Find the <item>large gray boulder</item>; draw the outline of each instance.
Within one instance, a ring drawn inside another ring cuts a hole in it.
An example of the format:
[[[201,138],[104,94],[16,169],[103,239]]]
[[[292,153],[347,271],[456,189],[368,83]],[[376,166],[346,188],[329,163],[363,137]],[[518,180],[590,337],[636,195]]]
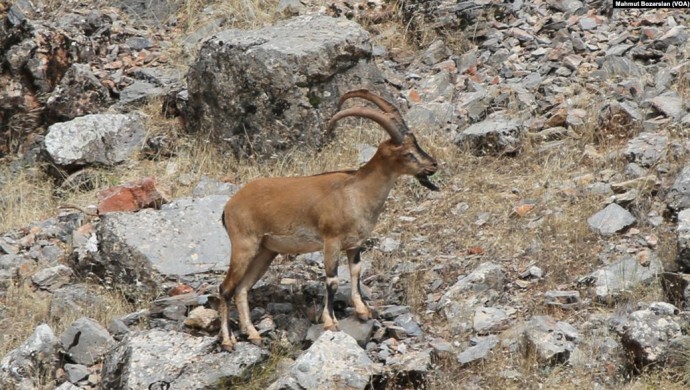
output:
[[[93,164],[113,166],[126,161],[132,153],[140,147],[145,136],[144,115],[137,113],[127,114],[96,114],[79,117],[67,122],[56,123],[50,126],[44,141],[44,150],[55,164],[64,168],[76,168]]]
[[[666,302],[654,302],[646,309],[635,311],[625,318],[615,327],[615,331],[621,336],[622,343],[625,348],[638,364],[646,364],[663,361],[668,353],[670,344],[677,338],[682,337],[684,328],[689,324],[679,314],[678,308]]]
[[[106,358],[103,366],[102,383],[103,388],[112,389],[137,389],[164,388],[156,386],[167,386],[171,389],[215,389],[220,387],[223,382],[242,375],[247,370],[265,360],[268,355],[266,351],[249,343],[238,343],[232,353],[214,351],[218,348],[216,337],[195,337],[183,332],[153,329],[146,331],[129,334]]]
[[[88,64],[73,64],[67,71],[59,84],[52,92],[46,103],[46,107],[50,115],[56,119],[61,120],[67,120],[82,116],[89,114],[95,114],[101,111],[111,103],[111,99],[108,90],[94,74]]]
[[[89,366],[95,364],[108,351],[115,346],[116,342],[105,328],[91,318],[83,317],[74,322],[61,336],[61,342],[67,357],[75,363]]]
[[[98,229],[100,256],[87,257],[86,263],[79,266],[127,288],[135,288],[139,291],[155,292],[160,276],[174,277],[213,271],[225,271],[229,265],[230,243],[221,222],[221,214],[228,197],[223,195],[214,195],[202,198],[181,198],[162,206],[160,210],[145,209],[135,213],[111,213],[104,215]]]
[[[623,295],[631,294],[637,287],[651,283],[657,279],[659,274],[663,272],[663,267],[659,258],[653,251],[645,251],[635,256],[631,255],[624,255],[616,261],[594,272],[589,276],[583,279],[594,284],[596,298],[604,303],[615,299]]]
[[[371,46],[368,33],[358,24],[349,20],[317,15],[297,17],[271,27],[250,31],[233,29],[221,32],[206,40],[188,74],[189,99],[186,111],[187,129],[191,132],[207,132],[228,140],[234,151],[240,153],[252,153],[265,156],[298,145],[320,146],[325,142],[326,132],[324,124],[336,110],[338,98],[346,91],[357,88],[380,89],[383,79],[379,71],[371,61]]]
[[[506,271],[502,266],[492,263],[483,263],[469,274],[458,278],[457,282],[446,291],[439,301],[437,309],[448,321],[454,334],[460,334],[473,329],[475,312],[479,308],[493,305],[497,301],[505,287],[506,279]]]
[[[27,390],[32,390],[38,388],[39,382],[38,373],[44,370],[51,371],[56,362],[59,341],[49,326],[44,324],[38,326],[32,335],[21,345],[16,349],[4,356],[0,362],[0,388],[6,389]]]
[[[313,345],[290,366],[286,375],[270,386],[269,390],[323,389],[330,388],[365,389],[374,375],[381,373],[381,368],[373,363],[366,353],[357,343],[355,339],[343,332],[336,332],[326,331],[317,339]]]

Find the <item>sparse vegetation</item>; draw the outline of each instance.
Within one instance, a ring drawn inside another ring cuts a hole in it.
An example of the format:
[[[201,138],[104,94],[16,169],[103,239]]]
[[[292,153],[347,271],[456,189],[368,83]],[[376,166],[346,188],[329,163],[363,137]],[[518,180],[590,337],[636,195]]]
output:
[[[587,314],[608,308],[594,304],[583,311],[563,311],[544,308],[539,301],[544,291],[575,287],[575,279],[596,269],[603,243],[584,222],[606,202],[606,196],[594,194],[586,188],[603,169],[623,170],[626,163],[619,152],[626,141],[641,130],[614,123],[609,137],[598,121],[603,93],[587,86],[577,86],[582,89],[578,107],[586,111],[585,124],[559,146],[550,148],[532,138],[526,139],[518,156],[478,156],[451,143],[449,133],[417,131],[423,146],[440,162],[440,171],[434,179],[442,189],[439,195],[427,192],[413,178],[398,181],[375,232],[374,236],[398,235],[403,245],[399,254],[365,253],[372,266],[364,278],[374,275],[385,277],[405,255],[415,268],[401,272],[393,287],[403,292],[403,301],[419,315],[427,332],[454,341],[443,320],[437,314],[426,312],[427,301],[439,298],[426,293],[428,286],[440,279],[444,288],[485,260],[501,263],[510,273],[508,280],[519,280],[518,274],[534,263],[539,265],[547,276],[541,283],[511,288],[506,299],[521,303],[519,317],[541,314],[576,323],[583,322]],[[259,163],[250,158],[236,158],[224,146],[202,136],[186,134],[178,120],[165,118],[160,112],[161,101],[152,101],[142,109],[148,114],[148,134],[172,139],[174,155],[135,159],[115,169],[93,168],[100,178],[90,190],[68,189],[58,197],[52,180],[40,168],[14,169],[8,164],[0,166],[0,177],[9,179],[0,188],[0,232],[7,232],[56,215],[59,204],[89,205],[95,203],[97,193],[109,186],[153,175],[171,199],[188,195],[202,175],[242,185],[260,176],[296,176],[354,167],[361,144],[376,145],[384,137],[368,123],[351,121],[338,132],[336,141],[320,150],[295,150]],[[683,389],[690,380],[688,364],[660,370],[652,368],[636,374],[626,367],[607,366],[605,373],[557,365],[546,369],[534,357],[520,351],[508,354],[496,353],[482,363],[461,368],[454,357],[438,359],[424,386],[429,389],[502,388],[553,388],[572,389],[587,388],[605,375],[621,389]],[[0,294],[0,358],[19,345],[41,323],[49,323],[58,336],[76,317],[55,318],[50,315],[50,294],[32,288],[29,280],[19,279]],[[278,0],[186,1],[178,14],[175,35],[186,35],[215,18],[225,18],[224,28],[253,28],[269,24],[282,16],[273,13]],[[377,44],[385,46],[393,55],[414,53],[440,37],[459,55],[473,45],[471,38],[415,25],[415,32],[402,22],[400,1],[388,4],[392,17],[378,23],[364,20]],[[657,237],[656,251],[665,262],[676,257],[675,237],[671,229],[656,229],[646,222],[650,212],[663,213],[654,189],[643,193],[631,208],[641,222],[636,228],[640,234]],[[225,388],[263,389],[271,382],[278,367],[297,352],[275,341],[269,360],[238,382],[224,383]],[[106,324],[113,318],[147,306],[147,302],[129,303],[115,290],[94,286],[94,290],[107,304],[86,309],[83,314]],[[661,289],[641,288],[631,292],[622,305],[661,299]],[[687,72],[679,73],[676,90],[687,102],[690,80]],[[685,146],[690,139],[686,128],[670,131],[671,140]],[[170,58],[181,59],[188,55],[178,39],[167,51]],[[502,109],[516,110],[520,103],[512,95]],[[671,158],[666,170],[675,173],[683,161]],[[524,214],[515,213],[515,208],[526,202],[535,206]],[[67,4],[48,0],[45,9],[60,10]],[[409,383],[389,383],[390,388],[405,388]],[[443,275],[434,270],[439,264],[446,265]],[[586,154],[587,148],[593,148],[599,159]]]

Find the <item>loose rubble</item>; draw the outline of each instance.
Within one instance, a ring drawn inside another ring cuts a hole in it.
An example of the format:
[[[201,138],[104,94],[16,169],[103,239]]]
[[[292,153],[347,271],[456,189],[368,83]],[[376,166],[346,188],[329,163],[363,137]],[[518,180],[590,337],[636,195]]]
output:
[[[220,218],[223,205],[247,178],[217,180],[185,174],[175,178],[190,197],[172,197],[149,172],[128,183],[112,183],[97,195],[98,205],[84,210],[65,208],[55,216],[9,232],[0,232],[0,298],[19,285],[47,300],[50,318],[79,318],[57,337],[46,323],[0,360],[0,388],[54,388],[169,388],[200,389],[244,383],[271,358],[280,359],[266,384],[269,389],[401,387],[421,388],[449,362],[471,373],[463,387],[489,387],[478,371],[507,354],[513,359],[496,376],[517,386],[545,387],[518,371],[525,358],[546,378],[550,372],[589,372],[594,383],[571,382],[588,387],[617,388],[649,368],[687,372],[690,283],[690,182],[688,131],[688,15],[672,10],[612,10],[608,2],[584,0],[511,1],[409,0],[395,8],[386,1],[280,1],[273,13],[282,19],[254,30],[227,29],[238,22],[211,5],[202,10],[206,23],[183,33],[179,1],[153,1],[148,5],[120,0],[106,8],[64,7],[57,11],[40,1],[19,0],[0,6],[0,161],[10,161],[7,176],[46,170],[60,186],[55,197],[95,188],[100,173],[127,169],[136,160],[154,161],[174,157],[178,152],[173,130],[150,135],[149,109],[179,121],[189,138],[211,142],[242,159],[289,161],[292,151],[321,149],[339,136],[324,131],[342,93],[356,87],[374,90],[399,106],[409,127],[432,138],[445,153],[461,153],[477,164],[531,157],[525,164],[557,164],[564,150],[582,151],[577,173],[565,178],[535,178],[534,183],[511,183],[500,190],[506,213],[487,212],[477,200],[466,198],[463,172],[443,171],[444,189],[438,194],[420,196],[397,188],[391,197],[417,199],[392,211],[399,223],[419,223],[425,213],[452,198],[447,218],[470,223],[446,233],[424,222],[408,235],[385,226],[364,247],[395,264],[380,274],[363,255],[362,295],[374,310],[374,318],[362,322],[351,315],[349,274],[342,263],[335,301],[341,332],[324,331],[318,321],[323,295],[321,254],[283,255],[249,294],[254,308],[250,314],[265,342],[260,347],[240,340],[233,352],[220,351],[216,336],[219,320],[217,287],[228,264],[231,249]],[[560,260],[579,272],[570,276],[554,273],[541,246],[545,240],[560,240],[558,223],[564,220],[582,230],[577,238],[591,251]],[[101,323],[84,315],[88,308],[105,305],[102,291],[114,289],[143,309]],[[517,254],[495,250],[485,228],[518,220],[527,245]],[[403,23],[411,40],[425,43],[419,51],[379,44],[386,22]],[[590,203],[583,218],[574,219],[559,205]],[[365,164],[377,149],[362,143],[357,164]],[[8,195],[4,171],[0,175],[0,206]],[[460,234],[468,244],[436,239]],[[551,236],[533,234],[539,226],[550,226]],[[441,249],[422,249],[418,243],[434,241]],[[179,46],[185,55],[173,59],[170,49]],[[499,185],[487,173],[486,188]],[[408,285],[414,285],[416,297],[406,296]],[[0,307],[0,325],[9,314]]]

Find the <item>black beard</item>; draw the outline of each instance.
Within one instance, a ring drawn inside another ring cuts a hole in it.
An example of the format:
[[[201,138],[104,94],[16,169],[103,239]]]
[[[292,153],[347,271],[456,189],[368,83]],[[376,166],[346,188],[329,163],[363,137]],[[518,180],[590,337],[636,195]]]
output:
[[[439,191],[439,188],[434,184],[430,181],[429,177],[425,174],[419,174],[415,176],[419,183],[425,187],[433,191]]]

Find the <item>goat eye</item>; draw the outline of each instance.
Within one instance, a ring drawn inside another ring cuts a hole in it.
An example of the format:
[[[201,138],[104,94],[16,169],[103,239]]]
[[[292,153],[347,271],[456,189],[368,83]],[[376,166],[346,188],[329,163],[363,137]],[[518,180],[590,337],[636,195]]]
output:
[[[413,160],[417,160],[416,156],[413,153],[409,152],[404,155],[407,159]]]

